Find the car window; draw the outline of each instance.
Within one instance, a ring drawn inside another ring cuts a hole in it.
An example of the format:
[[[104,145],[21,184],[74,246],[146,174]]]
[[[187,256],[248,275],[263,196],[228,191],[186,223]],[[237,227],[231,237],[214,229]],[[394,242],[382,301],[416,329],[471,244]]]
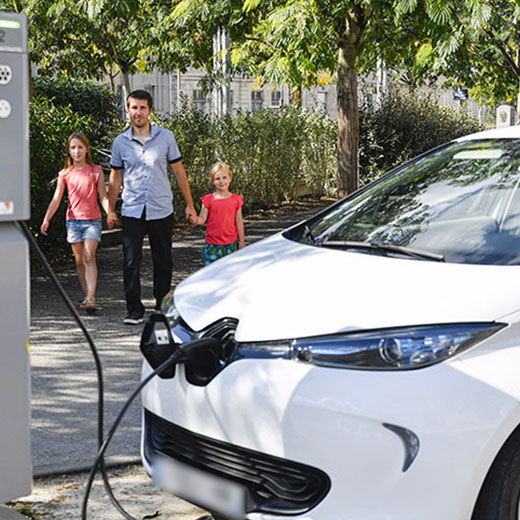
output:
[[[366,188],[342,201],[323,213],[289,232],[286,237],[318,247],[326,247],[329,243],[352,251],[352,243],[388,245],[436,254],[447,262],[510,265],[520,264],[520,139],[487,139],[452,143],[418,158],[395,170]],[[383,249],[354,247],[357,252],[371,254],[383,254]]]

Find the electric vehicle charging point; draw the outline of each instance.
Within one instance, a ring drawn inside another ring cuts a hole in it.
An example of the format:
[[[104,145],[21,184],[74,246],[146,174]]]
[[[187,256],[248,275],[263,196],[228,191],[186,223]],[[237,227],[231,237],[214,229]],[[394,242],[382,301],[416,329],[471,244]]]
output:
[[[32,473],[30,435],[29,297],[29,244],[16,223],[30,218],[28,82],[27,24],[25,15],[0,12],[0,169],[2,180],[0,187],[0,327],[2,360],[0,368],[0,504],[31,492]],[[15,513],[0,507],[0,520],[12,519]]]

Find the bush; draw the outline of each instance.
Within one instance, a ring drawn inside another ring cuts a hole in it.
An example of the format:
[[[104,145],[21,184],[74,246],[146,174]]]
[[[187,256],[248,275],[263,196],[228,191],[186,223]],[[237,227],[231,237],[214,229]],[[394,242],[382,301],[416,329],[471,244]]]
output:
[[[65,77],[56,78],[42,77],[34,77],[33,83],[34,96],[46,98],[58,107],[68,107],[76,114],[83,116],[91,116],[91,122],[88,129],[83,130],[90,140],[96,142],[97,146],[110,149],[114,131],[114,127],[118,120],[118,96],[105,86],[90,81]]]
[[[245,202],[245,212],[253,208],[264,207],[295,198],[302,187],[316,195],[323,195],[329,189],[335,173],[336,150],[335,123],[322,113],[310,113],[289,107],[278,110],[267,109],[248,112],[240,112],[233,116],[229,115],[221,119],[212,118],[185,102],[182,110],[170,118],[164,119],[159,123],[171,130],[176,137],[190,181],[193,196],[197,206],[199,197],[213,189],[208,179],[211,167],[217,160],[228,163],[234,176],[232,190],[243,195]],[[176,204],[176,217],[182,218],[184,204]],[[176,201],[182,200],[173,182]]]
[[[362,184],[369,182],[399,164],[418,155],[455,138],[481,130],[481,124],[465,110],[459,111],[443,107],[432,97],[419,97],[394,93],[386,97],[379,108],[374,110],[370,107],[362,107],[360,111],[360,179]]]
[[[302,181],[308,194],[317,197],[328,195],[334,195],[336,190],[337,154],[337,137],[338,133],[337,122],[326,115],[321,111],[307,114],[305,129],[307,138],[304,142],[301,170]]]

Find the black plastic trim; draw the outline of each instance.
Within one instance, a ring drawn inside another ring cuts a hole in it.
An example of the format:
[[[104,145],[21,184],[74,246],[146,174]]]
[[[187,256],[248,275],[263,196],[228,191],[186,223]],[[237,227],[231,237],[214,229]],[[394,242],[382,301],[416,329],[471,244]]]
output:
[[[174,424],[145,409],[145,444],[144,453],[147,460],[151,462],[156,454],[162,454],[226,479],[237,482],[247,488],[247,513],[258,512],[282,515],[297,515],[306,513],[317,505],[329,492],[331,485],[330,479],[326,473],[319,469],[297,462],[255,451],[198,434]]]

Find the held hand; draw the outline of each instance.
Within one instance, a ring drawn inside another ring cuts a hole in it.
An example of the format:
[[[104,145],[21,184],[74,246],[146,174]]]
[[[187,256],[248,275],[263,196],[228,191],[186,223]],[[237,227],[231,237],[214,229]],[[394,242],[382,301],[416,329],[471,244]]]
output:
[[[113,229],[119,226],[119,220],[115,212],[109,212],[107,215],[107,226],[109,229]]]
[[[197,219],[197,213],[194,207],[192,205],[190,206],[186,206],[185,213],[185,218],[193,225],[197,225],[192,223],[192,217],[196,219]]]
[[[194,227],[198,225],[198,217],[191,215],[188,218],[189,221],[192,226]]]
[[[49,227],[49,222],[44,220],[41,226],[40,230],[43,235],[47,236],[47,232]]]

